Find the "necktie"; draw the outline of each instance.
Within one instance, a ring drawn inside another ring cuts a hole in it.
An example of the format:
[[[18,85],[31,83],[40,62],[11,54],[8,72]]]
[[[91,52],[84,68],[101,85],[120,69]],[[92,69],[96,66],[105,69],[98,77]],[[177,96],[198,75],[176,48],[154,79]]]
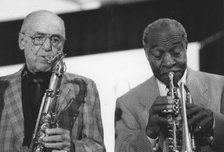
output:
[[[27,94],[26,99],[24,96],[24,104],[23,106],[25,111],[24,116],[24,135],[25,137],[23,142],[23,146],[29,146],[36,123],[36,120],[38,115],[41,102],[42,93],[41,84],[44,81],[40,79],[36,79],[32,78],[31,81],[28,81],[27,86],[28,84],[25,94]]]
[[[38,115],[41,102],[43,94],[43,93],[41,86],[42,82],[43,84],[43,80],[41,79],[35,78],[33,79],[34,87],[34,92],[33,96],[34,94],[33,100],[34,114],[37,119],[37,115]]]

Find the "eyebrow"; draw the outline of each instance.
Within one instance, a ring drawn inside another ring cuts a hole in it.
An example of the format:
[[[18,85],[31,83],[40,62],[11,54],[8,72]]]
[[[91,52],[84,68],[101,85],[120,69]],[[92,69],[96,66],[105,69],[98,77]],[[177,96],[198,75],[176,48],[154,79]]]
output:
[[[158,46],[156,45],[152,45],[148,48],[153,49]]]
[[[58,34],[50,34],[37,31],[38,32],[36,32],[32,35],[47,35],[56,36],[62,39],[64,39],[62,35]]]
[[[38,34],[41,35],[48,35],[46,33],[38,32],[38,31],[33,34],[36,35]]]
[[[174,42],[173,45],[180,45],[181,44],[182,46],[183,42],[184,41],[176,41],[178,42]]]
[[[52,34],[40,32],[36,31],[38,32],[35,32],[34,34],[47,35],[60,36],[62,35],[58,34]]]

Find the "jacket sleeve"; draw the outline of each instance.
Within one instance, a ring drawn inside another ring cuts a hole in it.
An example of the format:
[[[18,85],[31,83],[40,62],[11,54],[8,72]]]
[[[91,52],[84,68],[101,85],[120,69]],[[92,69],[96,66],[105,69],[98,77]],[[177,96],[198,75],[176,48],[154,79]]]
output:
[[[75,152],[106,152],[103,140],[103,128],[101,116],[100,100],[99,99],[98,91],[94,82],[90,80],[90,81],[87,82],[87,92],[84,105],[83,106],[81,111],[80,109],[80,117],[77,123],[80,123],[77,125],[73,125],[76,126],[80,126],[77,128],[73,128],[73,134],[79,136],[80,137],[73,137],[72,142],[73,140],[73,148]],[[80,133],[75,133],[78,129],[79,128]]]
[[[133,108],[129,108],[129,106],[124,104],[119,98],[116,103],[115,118],[115,152],[150,152],[152,151],[152,147],[150,142],[145,132],[145,128],[142,128],[139,123],[135,116],[134,110],[130,110]]]
[[[212,148],[217,151],[223,151],[224,149],[224,139],[223,141],[224,134],[224,130],[223,132],[224,126],[224,115],[222,114],[215,114],[217,113],[214,114],[215,120],[214,136],[214,139],[212,144]]]
[[[220,111],[219,113],[217,108],[217,110],[213,110],[214,114],[215,121],[214,132],[214,138],[212,144],[212,149],[217,152],[223,152],[224,150],[224,119],[224,93],[223,80],[222,78],[220,83],[219,81],[219,84],[215,84],[216,87],[220,87],[221,84],[221,86],[222,89],[212,89],[216,92],[214,93],[219,93],[216,96],[220,95],[219,91],[217,90],[221,90],[221,97],[220,98],[216,97],[216,98],[221,99],[217,101],[217,103],[213,101],[213,104],[215,104],[219,105]]]

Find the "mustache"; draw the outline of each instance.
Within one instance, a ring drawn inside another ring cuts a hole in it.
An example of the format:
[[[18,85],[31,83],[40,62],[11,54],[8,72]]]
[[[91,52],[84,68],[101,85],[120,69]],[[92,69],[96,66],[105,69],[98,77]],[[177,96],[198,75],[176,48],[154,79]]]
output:
[[[55,54],[51,54],[43,55],[42,56],[46,61],[50,63],[51,61],[53,64],[53,60],[54,62],[57,58],[59,53]]]
[[[167,74],[172,71],[171,69],[161,68],[160,68],[158,72],[159,73],[161,74],[159,75]]]
[[[160,68],[158,72],[160,75],[168,74],[168,73],[172,72],[176,73],[174,72],[179,72],[183,70],[184,69],[176,68],[171,69],[165,68]]]

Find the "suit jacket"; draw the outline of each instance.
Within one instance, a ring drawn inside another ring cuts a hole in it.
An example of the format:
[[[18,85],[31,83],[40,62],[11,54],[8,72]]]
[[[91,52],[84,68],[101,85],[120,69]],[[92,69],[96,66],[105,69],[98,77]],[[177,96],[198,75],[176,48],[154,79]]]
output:
[[[72,139],[73,147],[73,151],[80,152],[101,152],[105,151],[103,140],[103,129],[101,117],[100,101],[99,98],[98,91],[94,82],[87,78],[73,74],[65,73],[63,76],[60,89],[62,91],[58,100],[59,106],[59,113],[61,113],[61,118],[63,118],[60,122],[62,126],[70,126],[62,123],[68,123],[72,124],[72,128],[70,128]],[[22,147],[22,144],[24,136],[24,120],[22,108],[21,94],[21,75],[22,69],[14,74],[0,78],[0,143],[0,152],[17,152],[22,151],[28,147]],[[69,106],[74,105],[72,102],[77,102],[74,100],[78,94],[80,89],[78,85],[74,83],[74,80],[78,78],[84,80],[87,86],[86,95],[84,99],[84,103],[79,107],[79,114],[75,122],[74,119],[74,115],[71,114],[73,108],[68,108]],[[71,110],[67,113],[66,110]]]
[[[117,99],[116,105],[115,118],[115,152],[148,152],[152,151],[152,147],[146,134],[145,131],[148,120],[149,113],[148,113],[151,106],[159,94],[159,90],[154,76],[144,82]],[[214,140],[212,146],[207,145],[207,146],[202,147],[202,152],[219,152],[224,151],[224,118],[222,105],[223,101],[223,96],[222,98],[224,83],[224,77],[217,75],[194,71],[188,68],[186,82],[192,96],[193,102],[207,108],[211,109],[214,113],[215,121],[214,136]]]

